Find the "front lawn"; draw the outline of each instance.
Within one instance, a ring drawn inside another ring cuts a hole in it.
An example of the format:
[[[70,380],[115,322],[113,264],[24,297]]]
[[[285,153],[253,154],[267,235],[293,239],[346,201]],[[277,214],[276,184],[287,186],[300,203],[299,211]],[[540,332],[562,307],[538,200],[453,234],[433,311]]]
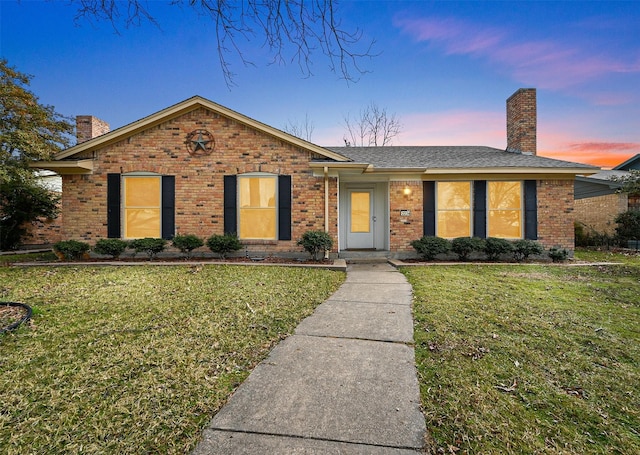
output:
[[[435,453],[459,453],[640,454],[640,257],[618,266],[466,265],[404,268],[404,272],[413,286],[416,354],[422,402]]]
[[[0,301],[25,302],[34,308],[33,322],[17,331],[0,336],[0,445],[3,453],[188,453],[199,439],[201,430],[258,362],[341,284],[344,279],[343,273],[309,269],[205,265],[161,267],[148,266],[120,267],[0,268]]]

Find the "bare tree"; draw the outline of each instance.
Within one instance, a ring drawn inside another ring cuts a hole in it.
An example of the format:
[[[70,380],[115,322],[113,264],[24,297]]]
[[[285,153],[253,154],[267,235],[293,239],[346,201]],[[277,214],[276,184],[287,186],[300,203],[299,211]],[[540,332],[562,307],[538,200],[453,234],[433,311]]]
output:
[[[312,134],[315,128],[313,121],[311,121],[307,112],[305,115],[304,120],[300,121],[296,121],[288,120],[287,124],[284,126],[283,130],[289,134],[303,139],[307,141],[311,141]]]
[[[237,54],[245,65],[254,65],[251,61],[245,59],[243,50],[253,45],[256,39],[263,41],[263,45],[268,47],[273,63],[282,64],[296,62],[305,78],[312,75],[311,67],[315,52],[321,52],[327,59],[330,70],[346,80],[354,82],[366,71],[359,65],[363,58],[371,58],[374,41],[362,43],[362,30],[345,30],[338,16],[337,0],[189,0],[187,5],[199,15],[209,17],[215,28],[218,56],[223,74],[228,86],[232,85],[235,74],[228,59],[230,54]],[[76,19],[84,18],[110,21],[117,31],[120,24],[124,23],[125,27],[137,26],[146,21],[159,26],[146,0],[71,0],[77,7]],[[172,0],[170,4],[179,8],[185,2]]]
[[[401,133],[402,127],[400,120],[396,116],[396,114],[388,114],[386,108],[380,108],[375,102],[371,102],[368,106],[360,110],[358,117],[352,119],[349,113],[343,119],[346,130],[344,138],[345,145],[358,147],[369,146],[382,146],[391,145],[393,139]]]

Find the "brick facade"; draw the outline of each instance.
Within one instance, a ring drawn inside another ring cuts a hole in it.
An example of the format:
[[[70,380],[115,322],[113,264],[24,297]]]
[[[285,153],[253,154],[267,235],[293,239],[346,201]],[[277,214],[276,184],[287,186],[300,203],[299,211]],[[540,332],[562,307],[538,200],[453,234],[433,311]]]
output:
[[[109,124],[95,117],[86,115],[76,116],[76,137],[78,143],[84,142],[95,137],[108,133],[110,130]]]
[[[175,233],[197,235],[206,239],[210,234],[224,234],[223,201],[223,176],[254,172],[261,172],[292,176],[292,241],[248,241],[249,249],[267,252],[303,251],[295,243],[306,230],[324,230],[324,177],[314,177],[308,163],[314,158],[313,153],[295,147],[267,134],[239,123],[207,109],[201,107],[98,150],[93,175],[63,175],[63,204],[64,222],[63,236],[67,239],[75,239],[95,243],[98,239],[107,237],[107,173],[149,172],[175,176]],[[208,130],[215,139],[215,150],[208,156],[192,156],[188,151],[184,138],[191,132],[200,129]],[[329,178],[329,207],[337,207],[337,179]],[[337,243],[337,212],[330,210],[329,232]]]
[[[537,185],[538,215],[538,241],[546,248],[557,246],[571,250],[575,247],[574,232],[574,180],[540,180]]]
[[[390,252],[413,252],[410,242],[423,237],[423,187],[421,181],[394,181],[389,184],[390,218],[389,222],[390,230]],[[402,210],[410,210],[409,216],[402,216]],[[405,195],[405,189],[409,190],[411,194]]]
[[[508,99],[506,104],[507,128],[507,150],[536,154],[537,152],[537,110],[536,89],[531,88],[527,89],[519,89]]]
[[[579,199],[575,201],[575,220],[586,227],[585,232],[591,234],[596,233],[614,235],[616,226],[614,219],[618,214],[626,211],[628,206],[628,196],[625,194],[611,194],[602,196],[589,198]]]

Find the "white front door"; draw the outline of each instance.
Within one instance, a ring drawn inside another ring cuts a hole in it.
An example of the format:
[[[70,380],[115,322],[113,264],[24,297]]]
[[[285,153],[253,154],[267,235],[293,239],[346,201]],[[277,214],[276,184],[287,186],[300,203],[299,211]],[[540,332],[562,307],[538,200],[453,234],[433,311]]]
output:
[[[346,244],[347,249],[372,249],[375,247],[374,242],[374,225],[377,220],[374,214],[374,189],[348,189],[348,220]]]

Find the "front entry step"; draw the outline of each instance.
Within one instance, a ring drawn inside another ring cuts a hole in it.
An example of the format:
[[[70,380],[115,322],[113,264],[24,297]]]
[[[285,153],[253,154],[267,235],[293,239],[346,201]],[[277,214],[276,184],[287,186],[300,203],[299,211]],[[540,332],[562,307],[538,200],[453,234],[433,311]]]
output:
[[[365,262],[386,262],[390,256],[390,252],[385,250],[342,250],[338,255],[339,258],[345,259],[347,263],[352,263],[356,262],[360,263]]]

